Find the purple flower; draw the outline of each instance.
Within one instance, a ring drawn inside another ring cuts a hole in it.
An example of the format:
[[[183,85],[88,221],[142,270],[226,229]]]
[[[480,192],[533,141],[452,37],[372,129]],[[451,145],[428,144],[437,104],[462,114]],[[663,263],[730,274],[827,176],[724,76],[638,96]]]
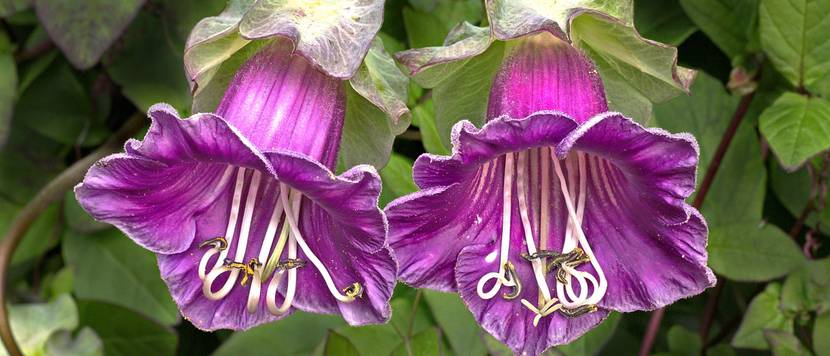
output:
[[[424,154],[414,163],[414,180],[422,190],[393,202],[386,209],[390,225],[390,242],[401,264],[400,279],[413,286],[458,292],[477,320],[486,330],[519,354],[538,354],[550,347],[572,341],[602,321],[613,310],[623,312],[656,309],[704,290],[716,281],[706,262],[707,227],[700,213],[684,202],[694,190],[699,147],[692,136],[645,128],[618,113],[608,113],[602,84],[591,62],[569,44],[545,32],[517,40],[495,78],[488,103],[488,121],[480,130],[467,121],[457,122],[452,131],[453,154],[449,157]]]
[[[397,265],[386,242],[386,223],[382,212],[377,206],[381,184],[374,167],[359,165],[338,176],[333,175],[344,118],[346,103],[343,81],[330,77],[293,52],[291,42],[277,40],[246,62],[235,76],[215,114],[203,113],[181,120],[172,107],[159,103],[148,110],[153,123],[143,141],[129,140],[124,153],[112,155],[96,163],[75,190],[79,202],[93,217],[117,226],[135,242],[157,254],[161,274],[183,315],[199,328],[209,330],[224,328],[243,329],[284,317],[294,309],[320,313],[340,313],[351,325],[385,322],[390,316],[389,300],[396,280]]]

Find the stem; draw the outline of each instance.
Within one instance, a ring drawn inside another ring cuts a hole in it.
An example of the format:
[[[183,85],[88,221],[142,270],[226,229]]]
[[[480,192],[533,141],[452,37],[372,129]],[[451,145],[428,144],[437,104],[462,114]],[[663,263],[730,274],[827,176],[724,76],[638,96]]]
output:
[[[24,62],[41,56],[49,52],[55,47],[53,42],[50,40],[45,40],[37,45],[21,52],[15,54],[14,58],[17,64],[18,63]]]
[[[796,239],[802,230],[805,224],[806,220],[813,211],[814,209],[814,204],[812,200],[808,202],[808,203],[802,211],[797,220],[794,224],[789,232],[789,236],[794,239]]]
[[[706,171],[706,173],[692,205],[697,209],[700,209],[705,199],[728,149],[736,133],[739,126],[746,114],[754,96],[754,91],[742,97],[741,101],[736,109],[730,122]],[[652,312],[648,327],[642,341],[638,356],[648,356],[652,348],[658,332],[659,332],[660,324],[665,313],[665,308],[661,308]],[[707,308],[709,304],[716,306],[717,301],[711,303],[707,303]],[[720,294],[719,292],[712,296],[716,298]],[[705,323],[702,328],[708,329]],[[711,323],[711,319],[707,322]]]
[[[141,113],[137,113],[129,118],[122,127],[101,146],[87,156],[67,168],[40,190],[37,194],[20,212],[12,222],[9,229],[0,243],[0,338],[11,356],[17,356],[22,354],[13,336],[8,315],[6,295],[7,271],[15,250],[32,224],[50,204],[63,198],[65,193],[83,179],[84,175],[90,166],[100,159],[121,149],[123,142],[139,131],[145,125],[145,116]]]
[[[723,280],[719,280],[712,291],[704,309],[702,325],[699,333],[701,341],[705,345],[708,339],[709,333],[717,311],[718,301],[723,289],[725,283]],[[701,354],[706,354],[706,348],[704,347]]]

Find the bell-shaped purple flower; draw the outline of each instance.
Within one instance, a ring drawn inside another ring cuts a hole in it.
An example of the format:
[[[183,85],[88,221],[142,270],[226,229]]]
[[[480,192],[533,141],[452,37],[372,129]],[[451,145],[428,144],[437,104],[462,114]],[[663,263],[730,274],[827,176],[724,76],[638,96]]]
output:
[[[565,41],[544,32],[517,40],[495,78],[488,103],[488,121],[480,130],[467,121],[456,123],[452,132],[453,154],[449,157],[424,154],[414,164],[414,178],[421,191],[392,202],[386,210],[390,225],[390,243],[401,265],[400,278],[412,286],[459,292],[478,322],[489,332],[519,354],[538,354],[550,347],[572,341],[602,321],[612,311],[652,310],[697,293],[714,284],[714,275],[706,265],[707,227],[701,215],[684,201],[694,191],[699,149],[693,136],[645,128],[622,115],[608,111],[602,84],[591,61]]]
[[[277,40],[247,61],[233,79],[216,113],[197,114],[182,120],[169,105],[157,104],[148,111],[153,123],[143,141],[128,141],[124,153],[112,155],[96,163],[75,190],[79,202],[93,217],[117,226],[138,244],[157,254],[161,274],[183,315],[200,329],[244,329],[283,317],[295,309],[321,313],[340,313],[351,325],[384,322],[390,317],[389,301],[395,283],[397,265],[386,242],[386,221],[377,205],[381,183],[374,168],[364,165],[353,168],[338,176],[332,173],[336,160],[346,105],[344,82],[327,75],[293,52],[291,42]]]

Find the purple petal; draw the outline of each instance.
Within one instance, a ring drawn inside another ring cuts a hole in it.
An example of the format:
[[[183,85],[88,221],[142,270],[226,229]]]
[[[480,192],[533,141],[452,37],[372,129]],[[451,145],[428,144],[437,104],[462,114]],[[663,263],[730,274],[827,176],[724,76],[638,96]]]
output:
[[[493,118],[503,115],[514,117],[525,117],[540,110],[554,110],[566,113],[578,122],[582,122],[599,113],[607,111],[607,107],[602,82],[596,69],[592,62],[575,48],[547,32],[542,32],[522,39],[504,61],[491,88],[488,106],[488,118]]]
[[[304,154],[321,162],[331,169],[335,166],[345,114],[346,99],[343,84],[338,80],[313,67],[306,59],[293,53],[293,48],[290,41],[277,41],[262,50],[242,65],[229,86],[217,110],[217,114],[224,117],[262,151],[278,149],[288,150]]]
[[[270,169],[252,146],[221,118],[208,114],[199,114],[188,120],[180,120],[174,110],[166,105],[155,105],[149,110],[153,122],[143,142],[132,140],[126,144],[127,154],[116,154],[103,159],[90,168],[83,182],[74,189],[81,206],[97,219],[115,225],[140,245],[156,253],[175,253],[183,251],[191,244],[196,228],[193,217],[211,205],[224,192],[217,188],[228,163],[269,171]]]

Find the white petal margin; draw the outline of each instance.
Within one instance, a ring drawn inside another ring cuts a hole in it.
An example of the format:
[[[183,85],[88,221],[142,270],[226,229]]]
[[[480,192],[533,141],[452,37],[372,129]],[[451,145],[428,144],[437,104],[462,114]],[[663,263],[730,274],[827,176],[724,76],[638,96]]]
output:
[[[258,0],[248,9],[239,25],[239,32],[245,39],[260,39],[275,36],[286,37],[294,41],[297,51],[326,73],[334,77],[345,79],[352,77],[358,69],[382,23],[384,0]]]

